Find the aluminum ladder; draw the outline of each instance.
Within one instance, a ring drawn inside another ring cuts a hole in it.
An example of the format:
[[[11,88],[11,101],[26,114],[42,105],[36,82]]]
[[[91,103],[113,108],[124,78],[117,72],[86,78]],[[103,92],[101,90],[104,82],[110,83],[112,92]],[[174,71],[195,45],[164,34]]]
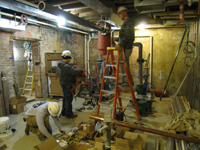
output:
[[[115,47],[107,47],[107,53],[105,65],[102,81],[101,88],[98,105],[96,115],[99,116],[100,107],[103,93],[110,93],[114,94],[114,99],[113,108],[112,119],[115,119],[117,99],[118,99],[120,109],[123,109],[121,97],[122,98],[130,100],[133,100],[133,103],[135,107],[135,115],[138,121],[142,120],[141,119],[137,103],[134,92],[132,87],[131,78],[130,74],[129,73],[127,63],[126,63],[123,55],[124,55],[122,50],[115,50]],[[120,96],[120,89],[118,86],[119,75],[120,76],[126,76],[128,81],[128,83],[130,90],[132,98],[128,97]],[[104,84],[105,79],[111,79],[115,80],[115,89],[114,91],[104,90]],[[112,67],[113,69],[113,75],[115,76],[106,76],[107,71],[107,67]],[[119,66],[122,62],[125,69],[126,74],[119,73]],[[115,61],[114,52],[112,51],[117,51],[117,61]],[[111,56],[111,64],[108,64],[109,56]],[[121,55],[121,60],[123,61],[120,61],[120,57]]]
[[[25,91],[30,91],[30,95],[32,96],[33,90],[34,76],[34,73],[31,74],[33,75],[30,75],[30,72],[33,72],[29,70],[29,68],[28,68],[26,76],[24,85],[23,90],[23,94],[22,92],[23,96]],[[31,85],[31,88],[30,89],[26,88],[26,85]],[[27,82],[29,78],[31,78],[31,82]]]

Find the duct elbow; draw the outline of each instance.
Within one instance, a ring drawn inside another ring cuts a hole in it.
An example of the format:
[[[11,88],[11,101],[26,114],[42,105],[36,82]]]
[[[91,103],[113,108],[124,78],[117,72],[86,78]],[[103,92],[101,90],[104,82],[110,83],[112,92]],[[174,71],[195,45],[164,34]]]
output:
[[[182,23],[184,20],[184,4],[182,2],[180,5],[180,15],[179,20],[175,21],[178,23]]]
[[[138,47],[139,53],[139,58],[137,59],[142,59],[142,51],[143,47],[141,43],[137,42],[139,43],[134,43],[133,46]]]

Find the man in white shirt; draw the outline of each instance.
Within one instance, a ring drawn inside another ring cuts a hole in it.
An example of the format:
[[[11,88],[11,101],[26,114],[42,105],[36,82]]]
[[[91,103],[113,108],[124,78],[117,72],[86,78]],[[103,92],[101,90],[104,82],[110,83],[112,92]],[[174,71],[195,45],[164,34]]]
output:
[[[29,131],[36,133],[37,133],[37,135],[40,139],[45,138],[45,139],[51,137],[52,131],[49,122],[49,116],[51,115],[56,125],[61,133],[65,133],[64,129],[63,131],[62,129],[59,121],[58,114],[60,109],[59,105],[55,102],[52,102],[42,101],[37,103],[32,106],[25,112],[25,116],[27,124],[26,126],[25,133],[27,135],[29,135]]]

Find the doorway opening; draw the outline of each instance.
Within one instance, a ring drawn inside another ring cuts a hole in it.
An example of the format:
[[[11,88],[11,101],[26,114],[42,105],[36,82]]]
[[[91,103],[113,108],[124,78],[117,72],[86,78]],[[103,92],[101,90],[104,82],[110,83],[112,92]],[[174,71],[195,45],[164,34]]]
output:
[[[15,72],[15,90],[18,96],[21,95],[27,97],[27,101],[33,100],[35,99],[34,80],[34,76],[32,56],[32,50],[31,41],[17,40],[13,40],[13,52],[14,56]]]

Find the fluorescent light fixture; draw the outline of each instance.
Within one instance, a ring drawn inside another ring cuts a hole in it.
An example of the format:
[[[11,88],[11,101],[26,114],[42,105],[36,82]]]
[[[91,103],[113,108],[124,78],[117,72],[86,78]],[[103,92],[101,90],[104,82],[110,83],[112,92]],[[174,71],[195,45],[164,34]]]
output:
[[[25,25],[14,25],[20,23],[18,22],[17,22],[10,20],[2,18],[0,20],[0,28],[11,29],[16,30],[20,30],[25,31]]]
[[[58,25],[58,26],[62,26],[65,25],[66,21],[66,19],[62,17],[57,17],[57,20],[56,18]]]
[[[117,27],[115,26],[110,28],[113,30],[120,30],[121,28],[122,27]]]
[[[147,26],[143,23],[142,23],[138,25],[139,30],[144,30]]]

